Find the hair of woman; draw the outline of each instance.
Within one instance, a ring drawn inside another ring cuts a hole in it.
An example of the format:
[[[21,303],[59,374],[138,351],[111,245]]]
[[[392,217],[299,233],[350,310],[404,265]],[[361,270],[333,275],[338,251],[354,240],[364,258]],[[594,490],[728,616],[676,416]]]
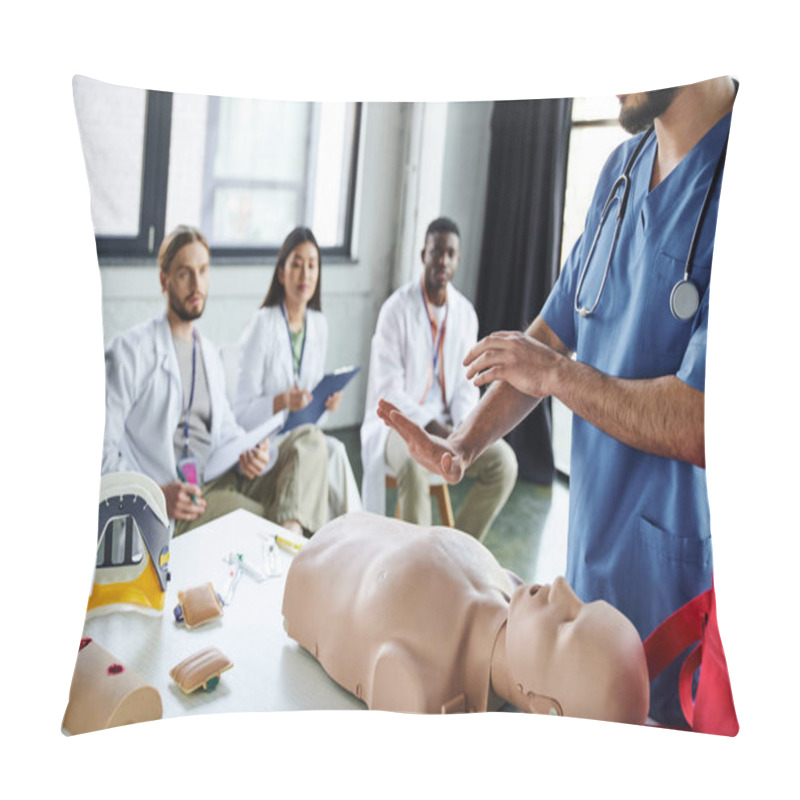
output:
[[[285,266],[290,255],[295,248],[306,242],[310,242],[317,251],[318,277],[315,291],[308,304],[311,309],[321,311],[321,280],[322,262],[320,249],[312,231],[306,227],[297,227],[287,235],[278,254],[277,260],[268,291],[261,305],[261,308],[282,304],[285,296],[284,288],[278,278],[280,272]]]

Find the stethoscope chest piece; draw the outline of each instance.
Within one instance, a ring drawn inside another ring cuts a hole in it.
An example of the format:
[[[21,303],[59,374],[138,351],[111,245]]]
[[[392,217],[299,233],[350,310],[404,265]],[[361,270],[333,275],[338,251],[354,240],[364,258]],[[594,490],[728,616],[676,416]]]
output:
[[[694,317],[699,307],[700,298],[698,290],[694,284],[688,279],[682,279],[676,283],[671,292],[670,297],[670,308],[673,315],[678,321],[686,321]]]
[[[574,298],[574,310],[583,318],[591,316],[597,307],[605,286],[629,195],[631,181],[630,177],[632,169],[645,143],[654,132],[652,125],[637,144],[626,165],[622,174],[614,183],[604,206],[590,247],[579,276]],[[693,318],[700,306],[700,294],[698,288],[691,280],[694,258],[704,220],[710,205],[713,191],[719,181],[724,164],[727,145],[727,136],[718,157],[712,178],[707,188],[695,226],[684,268],[684,276],[675,285],[670,294],[669,302],[672,315],[679,321],[686,321]],[[587,271],[592,258],[604,223],[620,186],[623,192],[616,220],[614,232],[599,289],[593,304],[589,307],[581,304],[580,297]]]

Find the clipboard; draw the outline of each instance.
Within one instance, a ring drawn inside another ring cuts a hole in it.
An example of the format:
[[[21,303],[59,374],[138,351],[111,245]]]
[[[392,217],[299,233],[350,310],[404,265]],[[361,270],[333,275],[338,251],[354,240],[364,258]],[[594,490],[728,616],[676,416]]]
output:
[[[340,368],[333,372],[326,374],[312,391],[312,401],[302,409],[289,414],[280,432],[285,433],[302,424],[315,424],[325,411],[325,401],[331,395],[343,389],[361,368],[349,366]]]
[[[226,443],[212,451],[205,465],[203,479],[206,484],[223,474],[238,463],[240,454],[251,449],[266,438],[273,435],[279,430],[283,417],[283,411],[269,418],[261,425],[247,432],[243,435]]]

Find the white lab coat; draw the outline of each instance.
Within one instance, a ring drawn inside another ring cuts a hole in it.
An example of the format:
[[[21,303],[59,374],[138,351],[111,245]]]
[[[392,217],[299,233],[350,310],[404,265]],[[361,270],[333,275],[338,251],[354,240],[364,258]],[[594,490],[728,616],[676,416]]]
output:
[[[245,429],[251,429],[273,415],[274,397],[290,388],[294,381],[293,362],[285,320],[280,306],[268,306],[257,311],[246,326],[239,340],[239,365],[234,409],[237,420]],[[343,444],[332,436],[325,436],[329,458],[329,510],[331,517],[362,509],[358,488]],[[324,375],[328,331],[325,317],[321,312],[309,309],[306,320],[307,329],[298,385],[311,392]],[[273,443],[275,452],[283,437],[278,436]],[[327,416],[326,412],[317,424],[322,424]]]
[[[180,422],[183,409],[183,391],[177,357],[168,320],[164,314],[116,336],[109,344],[105,354],[106,374],[106,416],[101,470],[103,474],[121,471],[133,471],[147,475],[161,485],[178,480],[173,436]],[[217,349],[207,338],[198,335],[207,378],[211,407],[211,453],[217,447],[245,433],[237,423],[227,398],[224,371]]]
[[[377,415],[378,400],[384,398],[422,428],[434,418],[421,402],[430,374],[433,344],[430,323],[418,279],[398,289],[382,306],[372,341],[365,414],[361,432],[361,447],[363,471],[362,498],[366,511],[385,514],[385,447],[389,429]],[[459,425],[479,401],[479,389],[467,380],[463,360],[469,350],[477,342],[478,324],[476,312],[468,300],[450,284],[447,291],[448,302],[443,357],[447,403],[454,426]]]

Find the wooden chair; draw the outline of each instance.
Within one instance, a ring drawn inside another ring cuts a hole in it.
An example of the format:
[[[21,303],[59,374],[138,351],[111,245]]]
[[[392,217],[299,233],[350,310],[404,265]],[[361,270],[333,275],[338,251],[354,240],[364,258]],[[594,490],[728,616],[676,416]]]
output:
[[[430,482],[430,495],[436,500],[442,525],[450,527],[454,527],[454,516],[449,493],[448,484],[439,476],[435,475],[431,475]],[[397,484],[396,477],[387,473],[385,483],[387,489],[397,489]],[[399,498],[395,508],[395,517],[400,519],[401,513]]]

